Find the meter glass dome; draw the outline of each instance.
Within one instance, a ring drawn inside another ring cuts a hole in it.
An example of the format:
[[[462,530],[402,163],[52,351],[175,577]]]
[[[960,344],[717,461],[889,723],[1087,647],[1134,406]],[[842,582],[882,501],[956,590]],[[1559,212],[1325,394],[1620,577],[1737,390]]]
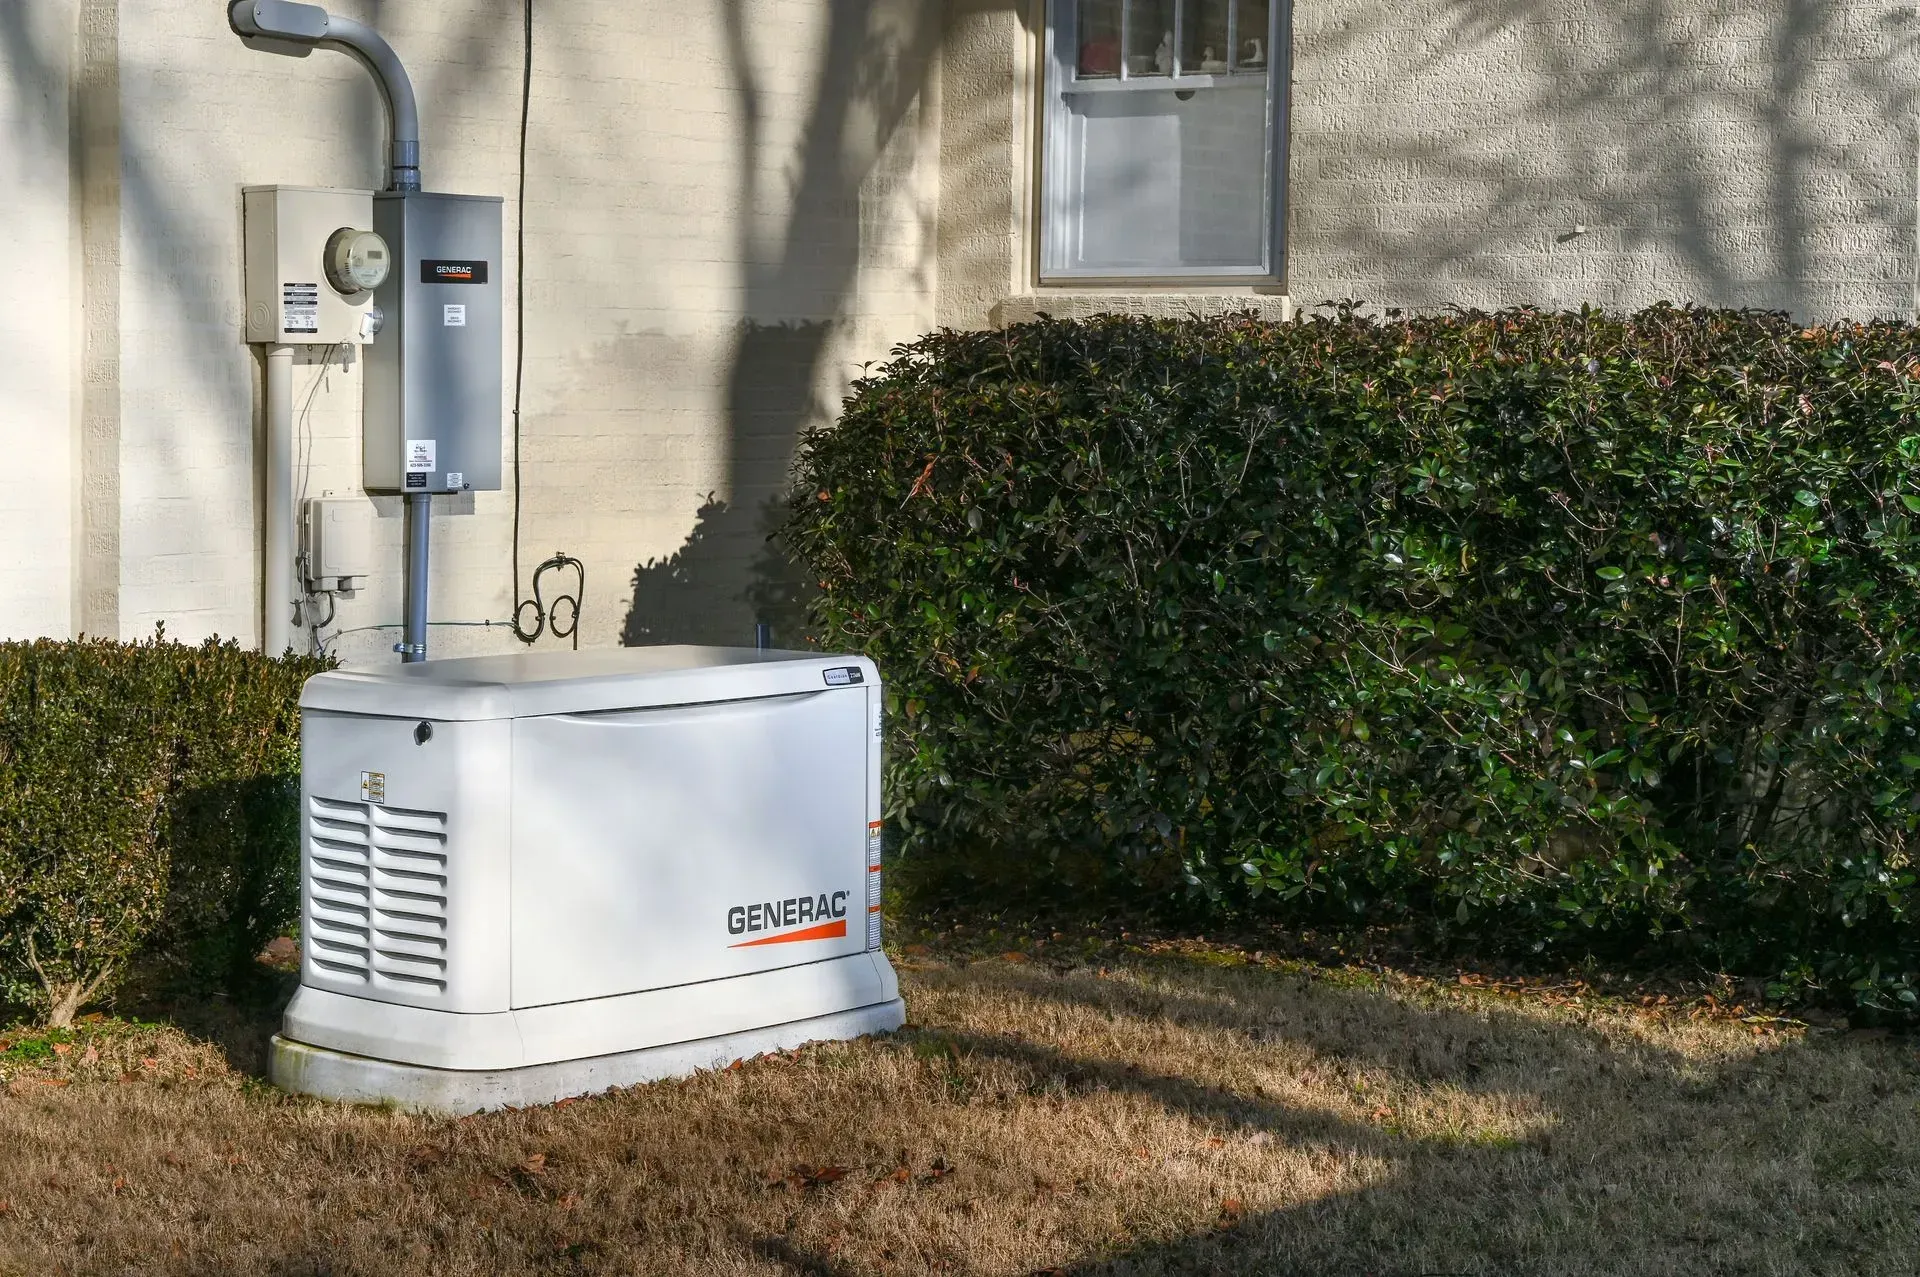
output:
[[[374,231],[343,228],[331,235],[326,252],[326,271],[330,284],[341,293],[352,294],[376,289],[388,277],[392,257],[384,239]]]

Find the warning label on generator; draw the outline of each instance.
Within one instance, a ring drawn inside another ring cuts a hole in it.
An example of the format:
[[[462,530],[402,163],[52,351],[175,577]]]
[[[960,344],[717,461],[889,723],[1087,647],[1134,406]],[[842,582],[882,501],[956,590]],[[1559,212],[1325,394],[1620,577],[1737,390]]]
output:
[[[287,333],[319,334],[319,287],[317,283],[283,283],[283,331]]]
[[[361,771],[360,777],[361,800],[376,803],[385,803],[385,773],[366,771]]]

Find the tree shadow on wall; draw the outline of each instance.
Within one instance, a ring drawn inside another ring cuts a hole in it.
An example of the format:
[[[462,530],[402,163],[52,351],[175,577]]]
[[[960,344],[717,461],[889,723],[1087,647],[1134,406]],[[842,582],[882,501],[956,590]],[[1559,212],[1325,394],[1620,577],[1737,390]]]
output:
[[[753,643],[756,623],[770,624],[776,646],[805,646],[807,580],[771,537],[782,519],[787,468],[800,434],[809,423],[826,416],[815,389],[818,365],[834,324],[830,320],[785,324],[744,324],[736,342],[728,408],[732,445],[733,502],[707,494],[685,543],[670,556],[646,560],[634,569],[631,602],[621,635],[627,646],[680,643],[744,646]]]
[[[1613,5],[1569,5],[1560,0],[1444,0],[1417,8],[1370,0],[1310,29],[1292,123],[1294,227],[1288,255],[1296,297],[1357,296],[1422,309],[1453,305],[1636,306],[1654,298],[1788,311],[1810,319],[1859,312],[1862,282],[1881,288],[1869,307],[1904,301],[1912,260],[1911,119],[1918,95],[1910,68],[1920,44],[1920,19],[1911,6],[1848,6],[1796,0],[1761,6],[1729,0],[1645,0]],[[1350,107],[1328,72],[1353,60],[1376,65],[1383,87],[1369,98],[1370,125],[1357,131],[1322,103],[1330,94]]]
[[[897,227],[871,224],[897,184],[908,187],[918,150],[896,144],[918,126],[943,10],[911,0],[837,0],[829,6],[806,118],[789,151],[771,140],[766,104],[791,96],[790,83],[763,85],[749,36],[753,11],[741,0],[730,0],[720,12],[738,123],[736,210],[740,213],[736,256],[744,279],[743,319],[730,352],[725,407],[729,458],[724,499],[708,493],[685,544],[671,555],[636,566],[624,643],[751,643],[756,621],[771,624],[776,646],[805,646],[805,578],[770,538],[779,523],[795,445],[806,429],[831,418],[831,406],[821,401],[823,377],[844,338],[864,262],[885,256]],[[922,226],[918,261],[907,268],[921,290],[931,281],[931,233]],[[777,226],[768,226],[768,209],[782,210]],[[905,220],[913,216],[896,208],[889,216]]]

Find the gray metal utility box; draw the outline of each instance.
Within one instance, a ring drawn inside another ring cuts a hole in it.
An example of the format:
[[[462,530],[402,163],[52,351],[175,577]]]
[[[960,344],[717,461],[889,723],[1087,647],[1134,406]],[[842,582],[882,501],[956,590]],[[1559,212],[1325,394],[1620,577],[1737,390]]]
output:
[[[385,324],[368,350],[363,435],[363,482],[369,492],[442,493],[501,488],[502,344],[502,199],[491,197],[393,191],[374,196],[374,228],[389,244],[395,265],[375,297]]]

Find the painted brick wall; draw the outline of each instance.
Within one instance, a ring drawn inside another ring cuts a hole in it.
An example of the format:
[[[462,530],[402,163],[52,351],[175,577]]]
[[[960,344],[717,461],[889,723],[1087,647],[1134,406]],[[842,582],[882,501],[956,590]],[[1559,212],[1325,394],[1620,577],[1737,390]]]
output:
[[[6,262],[6,283],[0,286],[0,638],[67,633],[72,618],[73,456],[77,444],[71,371],[75,350],[70,232],[68,99],[74,8],[61,1],[0,7],[0,262]]]
[[[1348,296],[1388,305],[1639,305],[1661,299],[1784,308],[1809,317],[1896,315],[1914,304],[1915,92],[1920,86],[1920,20],[1914,5],[1873,0],[1527,0],[1301,0],[1296,4],[1289,289],[1300,304]]]
[[[750,640],[757,615],[775,620],[777,639],[798,640],[785,571],[766,553],[766,519],[798,433],[827,417],[861,364],[932,324],[936,131],[928,79],[938,24],[916,0],[775,0],[689,5],[657,0],[541,0],[538,12],[527,206],[522,572],[558,548],[587,561],[586,641]],[[297,61],[248,51],[228,30],[218,0],[79,0],[117,20],[113,71],[119,107],[117,314],[85,320],[116,342],[117,455],[48,485],[60,502],[92,483],[108,492],[118,547],[99,535],[118,571],[102,610],[121,634],[257,635],[259,560],[258,359],[243,341],[240,187],[266,183],[374,187],[382,177],[383,114],[371,81],[349,58],[324,50]],[[483,1],[336,0],[334,11],[375,23],[407,61],[421,104],[428,189],[513,196],[519,99],[520,6]],[[432,614],[436,620],[503,620],[511,613],[511,490],[436,500]],[[295,369],[299,490],[357,494],[359,366],[320,365],[314,350]],[[377,497],[380,568],[367,589],[338,608],[339,650],[351,658],[384,660],[401,610],[399,501]],[[502,629],[443,628],[431,636],[436,654],[517,647]],[[65,400],[80,374],[69,350],[37,351]],[[41,213],[63,258],[79,250],[64,203]],[[66,632],[65,611],[34,613],[33,632]],[[22,587],[0,574],[0,603],[13,613]],[[78,571],[61,563],[53,573],[63,604]],[[65,125],[53,131],[54,154],[65,161]],[[508,202],[508,272],[516,218]]]

